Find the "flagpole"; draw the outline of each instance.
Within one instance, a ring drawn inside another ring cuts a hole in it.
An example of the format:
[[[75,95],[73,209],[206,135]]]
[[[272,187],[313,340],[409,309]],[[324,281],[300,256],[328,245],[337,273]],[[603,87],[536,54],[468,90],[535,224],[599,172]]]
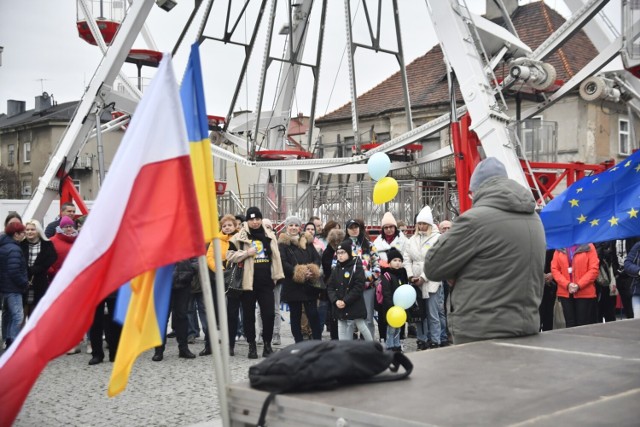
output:
[[[221,241],[217,232],[211,243],[214,247],[214,257],[215,265],[222,267],[216,269],[215,275],[216,279],[216,284],[221,284],[215,288],[217,295],[219,319],[221,336],[222,348],[221,352],[226,382],[230,384],[230,362],[229,358],[230,342],[228,323],[228,318],[226,300],[226,295],[224,283],[223,264],[221,253]]]
[[[205,308],[207,315],[207,324],[209,339],[209,344],[211,347],[214,363],[220,410],[223,423],[223,426],[230,426],[229,409],[227,401],[227,391],[228,363],[225,371],[223,351],[221,350],[219,333],[215,314],[216,310],[213,303],[213,298],[207,264],[205,255],[198,257],[199,274],[202,286]],[[226,309],[225,304],[218,304],[222,308],[220,315],[220,319],[226,319]],[[214,245],[214,252],[216,252],[216,258],[220,257],[218,249],[220,245],[219,239],[213,239],[217,244],[217,249]],[[228,334],[223,327],[223,336]],[[218,280],[218,273],[215,280]],[[218,267],[217,270],[222,270]]]

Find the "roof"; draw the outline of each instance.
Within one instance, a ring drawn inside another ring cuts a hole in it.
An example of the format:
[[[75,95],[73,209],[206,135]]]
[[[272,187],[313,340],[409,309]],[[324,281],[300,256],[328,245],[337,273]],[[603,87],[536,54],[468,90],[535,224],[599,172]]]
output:
[[[72,101],[55,105],[39,112],[35,112],[35,109],[29,110],[22,113],[11,116],[0,116],[0,132],[20,126],[24,126],[31,127],[53,121],[61,121],[68,123],[72,118],[77,106],[78,101]]]
[[[440,45],[437,45],[424,55],[415,60],[406,67],[412,110],[446,105],[450,103],[447,85],[446,69]],[[518,6],[511,18],[521,40],[534,50],[562,25],[566,20],[554,10],[548,7],[543,1]],[[370,117],[404,110],[404,100],[400,72],[397,72],[370,90],[358,97],[358,113],[360,118]],[[578,31],[564,45],[545,60],[556,68],[557,75],[556,79],[567,81],[597,55],[597,50],[583,31]],[[351,102],[316,120],[316,124],[347,120],[351,118]],[[499,80],[508,74],[508,70],[501,67],[495,71]],[[458,90],[455,97],[462,103],[462,98]],[[494,21],[500,24],[502,19]]]

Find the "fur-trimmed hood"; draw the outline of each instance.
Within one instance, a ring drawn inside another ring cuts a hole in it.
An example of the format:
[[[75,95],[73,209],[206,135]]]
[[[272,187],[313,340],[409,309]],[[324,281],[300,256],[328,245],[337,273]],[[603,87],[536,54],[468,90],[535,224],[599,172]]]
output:
[[[300,235],[297,242],[297,246],[303,250],[305,250],[308,243],[313,243],[314,238],[312,234],[305,232]],[[281,232],[278,238],[278,243],[285,245],[296,245],[296,240],[285,232]]]
[[[345,231],[341,229],[333,228],[335,229],[330,230],[327,236],[327,244],[334,248],[334,249],[338,247],[338,246],[345,238]]]

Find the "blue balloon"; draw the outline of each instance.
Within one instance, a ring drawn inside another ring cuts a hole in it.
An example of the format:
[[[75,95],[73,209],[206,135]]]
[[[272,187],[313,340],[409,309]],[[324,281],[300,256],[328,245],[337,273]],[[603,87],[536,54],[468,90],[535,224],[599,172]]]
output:
[[[371,156],[367,164],[368,168],[368,172],[371,178],[377,181],[386,176],[390,170],[390,166],[391,162],[386,153],[378,152]]]
[[[405,309],[408,309],[415,303],[417,295],[416,291],[412,285],[406,284],[398,287],[394,293],[393,297],[393,301],[394,305],[399,306]]]

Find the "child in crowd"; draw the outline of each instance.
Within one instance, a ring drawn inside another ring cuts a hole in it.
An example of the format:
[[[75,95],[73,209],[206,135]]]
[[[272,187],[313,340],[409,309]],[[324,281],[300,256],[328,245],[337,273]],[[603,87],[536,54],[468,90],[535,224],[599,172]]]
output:
[[[382,297],[382,306],[379,312],[380,317],[385,318],[388,310],[394,305],[393,300],[393,296],[397,288],[404,284],[408,284],[408,279],[406,271],[403,267],[403,255],[396,249],[391,247],[387,252],[388,267],[383,268],[381,277]],[[401,352],[400,333],[402,328],[394,328],[387,324],[386,337],[386,348],[395,352]]]
[[[366,340],[371,342],[373,338],[365,322],[367,311],[363,295],[365,280],[364,270],[359,258],[353,256],[351,244],[351,240],[347,239],[341,243],[336,250],[337,264],[332,271],[327,288],[328,296],[338,321],[338,335],[340,340],[353,340],[354,324]]]

